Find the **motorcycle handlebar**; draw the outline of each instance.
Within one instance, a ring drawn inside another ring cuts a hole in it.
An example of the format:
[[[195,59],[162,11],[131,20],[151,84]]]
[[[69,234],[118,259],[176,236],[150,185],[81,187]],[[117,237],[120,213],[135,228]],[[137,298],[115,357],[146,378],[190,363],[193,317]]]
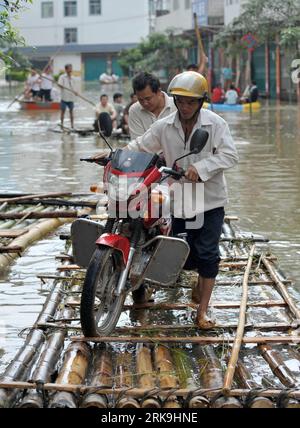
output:
[[[164,168],[164,172],[175,179],[175,180],[179,180],[184,177],[185,177],[186,171],[185,171],[181,168],[179,166],[177,170],[175,170],[168,168]],[[198,181],[201,182],[202,182],[200,178]]]
[[[177,169],[179,170],[175,170],[171,168],[163,167],[161,170],[161,172],[166,174],[174,178],[174,179],[179,180],[183,177],[185,176],[185,171],[183,169],[179,168]]]
[[[98,159],[90,158],[81,158],[80,161],[82,161],[90,163],[95,163],[102,166],[106,166],[109,163],[110,159],[111,158],[102,158]]]

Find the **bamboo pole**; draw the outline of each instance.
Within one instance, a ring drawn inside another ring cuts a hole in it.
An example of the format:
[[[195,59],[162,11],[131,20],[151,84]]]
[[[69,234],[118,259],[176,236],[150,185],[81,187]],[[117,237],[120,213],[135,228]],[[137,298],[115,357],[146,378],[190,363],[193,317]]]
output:
[[[277,100],[280,100],[281,98],[281,87],[282,81],[281,70],[281,57],[280,38],[278,34],[276,36],[276,94]]]
[[[79,211],[77,210],[70,210],[68,211],[64,210],[60,210],[58,211],[38,212],[34,212],[24,213],[26,212],[14,213],[9,212],[5,213],[0,213],[0,220],[15,220],[22,219],[26,216],[26,219],[34,219],[57,218],[76,218],[81,215]]]
[[[132,355],[128,351],[124,351],[117,355],[116,366],[116,388],[126,388],[130,390],[133,386],[133,380],[131,366],[132,368]],[[116,405],[117,408],[140,408],[138,401],[133,398],[129,396],[130,397],[126,397],[118,399]]]
[[[260,344],[259,348],[265,360],[266,360],[275,376],[278,378],[283,385],[289,388],[294,388],[297,382],[293,375],[282,359],[282,357],[278,351],[273,349],[269,346],[265,344]]]
[[[11,229],[17,225],[17,222],[13,220],[7,220],[5,221],[1,221],[0,228],[0,230],[9,229]],[[17,207],[10,211],[13,213],[17,213],[22,211],[23,207]],[[29,212],[30,208],[26,210],[25,211],[25,212]]]
[[[61,85],[53,79],[48,78],[45,76],[43,76],[44,79],[49,81],[57,85],[58,87],[63,89],[72,93],[77,97],[85,101],[94,107],[97,107],[97,105],[93,102],[88,99],[76,91],[73,91],[75,90],[69,88],[62,85]],[[38,72],[40,71],[38,70],[37,70]]]
[[[154,356],[155,366],[158,373],[158,379],[159,385],[161,389],[167,388],[174,389],[178,388],[178,379],[176,375],[172,358],[170,351],[167,347],[161,345],[157,345],[154,349]],[[162,407],[165,408],[181,408],[181,407],[177,399],[176,395],[170,395],[167,399]]]
[[[195,350],[197,357],[197,361],[199,366],[200,372],[199,376],[201,381],[201,386],[206,389],[217,390],[221,388],[223,383],[223,374],[221,365],[220,361],[217,357],[212,346],[197,346]],[[211,403],[210,407],[215,408],[238,408],[242,407],[238,400],[233,397],[227,397],[221,396]]]
[[[145,303],[143,304],[125,305],[123,308],[124,311],[133,310],[142,310],[146,309],[151,310],[176,310],[197,309],[198,304],[188,303],[177,304],[167,303],[160,303],[156,304],[150,303]],[[247,306],[250,307],[257,307],[257,308],[261,307],[265,308],[276,307],[286,307],[286,302],[278,300],[274,301],[270,300],[271,301],[265,301],[249,303]],[[215,308],[221,309],[240,308],[240,303],[233,302],[220,303],[222,302],[211,302],[209,306]]]
[[[34,382],[38,385],[42,385],[49,382],[54,371],[56,363],[63,348],[64,340],[66,335],[66,331],[59,331],[51,334],[46,343],[45,348],[37,364],[37,366],[31,378],[30,382]],[[44,402],[43,395],[38,391],[33,390],[28,392],[18,407],[23,408],[44,408]],[[69,314],[72,311],[68,311]]]
[[[159,325],[146,325],[135,327],[119,327],[115,329],[115,333],[125,334],[142,333],[154,331],[161,332],[175,332],[186,331],[186,332],[198,330],[201,331],[198,326],[194,324],[178,325]],[[247,330],[251,329],[252,330],[268,331],[273,330],[288,331],[292,329],[297,330],[297,326],[289,323],[285,323],[269,322],[271,323],[253,324],[245,324],[244,329]],[[238,328],[238,324],[221,324],[214,326],[214,330],[229,330]],[[70,326],[66,325],[66,329]]]
[[[28,373],[35,361],[36,355],[38,351],[44,340],[44,335],[42,331],[36,330],[32,330],[29,335],[28,335],[24,344],[10,364],[9,364],[4,373],[0,378],[1,383],[16,381],[25,380]],[[19,390],[10,390],[0,389],[0,408],[6,408],[11,407],[18,395]]]
[[[41,199],[37,200],[26,200],[22,201],[22,206],[29,205],[33,206],[37,205],[46,206],[52,206],[61,207],[59,206],[68,207],[82,207],[95,208],[99,204],[95,201],[96,202],[90,201],[72,201],[60,199]],[[12,202],[13,205],[16,202]],[[7,203],[10,204],[10,202]]]
[[[139,380],[139,387],[142,389],[148,389],[150,390],[155,389],[156,385],[155,378],[155,373],[153,367],[151,353],[151,349],[142,344],[137,346],[136,355],[136,360],[137,372]],[[141,408],[160,408],[161,406],[159,402],[158,397],[154,396],[150,396],[141,401]]]
[[[91,377],[91,381],[90,385],[96,387],[94,392],[85,395],[82,402],[80,406],[82,408],[107,408],[109,403],[107,396],[98,394],[97,389],[105,387],[106,388],[112,388],[113,384],[113,373],[112,360],[111,353],[106,349],[96,348],[94,351],[93,365],[93,369]]]
[[[57,229],[62,225],[67,223],[72,222],[72,219],[66,219],[58,218],[44,221],[29,227],[28,229],[28,233],[12,241],[11,245],[21,246],[25,249],[35,242],[43,238],[50,233]],[[0,255],[0,271],[1,271],[8,267],[18,256],[15,252],[14,254],[4,255]],[[90,209],[85,209],[87,210],[83,210],[82,214],[86,214],[90,213]]]
[[[16,253],[19,254],[23,252],[24,250],[24,248],[20,246],[14,246],[10,245],[8,246],[0,246],[0,254],[12,254]]]
[[[200,30],[198,24],[197,14],[195,12],[193,15],[194,19],[194,23],[198,48],[199,58],[199,67],[198,72],[201,74],[206,74],[207,62],[207,58],[204,47]],[[209,87],[209,94],[211,91],[211,83],[210,79],[208,79]]]
[[[269,241],[269,239],[261,237],[250,237],[248,238],[221,238],[220,242],[229,243],[233,243],[231,244],[238,243],[268,243]]]
[[[166,332],[168,331],[173,333],[182,331],[186,332],[190,332],[194,330],[200,330],[194,323],[189,325],[155,325],[147,326],[115,328],[115,333],[126,334],[142,333],[154,331]],[[279,331],[291,331],[294,327],[294,331],[297,332],[298,330],[295,326],[285,323],[286,324],[272,323],[265,323],[263,324],[259,324],[253,325],[251,324],[245,325],[245,330],[250,330],[271,331],[275,330]],[[62,321],[65,323],[59,325],[55,322],[40,323],[35,326],[42,329],[48,328],[52,328],[80,331],[82,326],[76,325],[77,326],[66,324],[67,321]],[[222,330],[220,331],[236,329],[239,326],[235,324],[236,325],[218,325],[214,326],[214,330]],[[69,306],[74,307],[74,300],[71,296],[69,301],[66,304]],[[76,306],[80,306],[80,297],[78,297],[76,301]]]
[[[64,342],[67,332],[66,330],[60,330],[49,335],[33,372],[30,378],[30,382],[34,382],[40,385],[50,382],[60,355],[64,345]],[[39,390],[35,391],[29,391],[23,399],[19,407],[22,408],[43,408],[45,404],[43,394]],[[61,299],[60,290],[57,290],[47,302],[48,309],[44,309],[39,317],[41,319],[47,319],[55,310]],[[63,317],[69,317],[74,316],[74,311],[69,308],[64,308],[60,316]]]
[[[126,396],[136,397],[138,399],[142,398],[147,394],[153,393],[153,390],[134,388],[128,390],[128,388],[98,388],[94,386],[93,387],[85,385],[67,385],[54,383],[56,384],[47,384],[43,385],[43,390],[51,392],[58,392],[77,393],[84,394],[93,391],[97,388],[99,394],[104,395],[118,395],[123,394]],[[23,382],[17,381],[19,382],[1,382],[0,385],[1,388],[10,390],[14,389],[25,390],[35,389],[39,386],[35,383]],[[282,394],[283,390],[281,389],[268,389],[260,391],[260,396],[268,398],[275,398]],[[246,397],[249,393],[249,389],[233,389],[229,392],[231,397]],[[199,393],[198,389],[194,391],[189,389],[176,389],[176,396],[185,398],[192,393]],[[210,396],[216,393],[222,393],[222,388],[218,389],[202,389],[200,394]],[[288,395],[292,399],[300,400],[300,389],[289,391]],[[157,390],[162,397],[168,397],[173,390],[167,389],[163,390]]]
[[[70,337],[72,341],[90,342],[97,343],[169,343],[183,343],[206,344],[213,344],[232,343],[236,340],[234,337],[225,335],[225,336],[212,337],[206,336],[181,337],[149,336],[151,337],[122,336],[98,337],[90,338],[79,336]],[[286,344],[300,344],[300,336],[283,336],[267,336],[245,337],[241,340],[245,344]]]
[[[91,354],[89,345],[82,343],[71,343],[64,355],[64,360],[63,365],[58,375],[56,382],[60,384],[70,385],[83,384],[87,373],[88,365]],[[78,400],[74,394],[66,392],[57,392],[51,400],[49,408],[77,408]]]
[[[270,262],[265,258],[264,259],[263,257],[262,262],[266,268],[271,277],[274,282],[279,293],[287,304],[289,308],[290,311],[296,319],[295,321],[300,325],[300,311],[290,295],[289,294],[284,286],[283,282],[278,278],[278,276],[275,271]]]
[[[13,197],[5,197],[0,199],[0,203],[6,202],[9,203],[18,203],[23,201],[27,201],[31,199],[43,199],[57,197],[71,197],[73,193],[69,193],[63,192],[65,193],[59,192],[61,193],[56,193],[36,194],[31,194],[23,196]]]
[[[7,229],[4,229],[0,230],[0,238],[12,238],[14,239],[19,237],[25,234],[29,230],[25,229],[12,229],[14,230]]]
[[[46,65],[41,72],[42,75],[50,65],[51,67],[51,63],[52,65],[54,60],[60,52],[64,47],[64,45],[60,47],[59,48],[55,53],[54,56],[51,57]],[[15,103],[13,102],[20,101],[20,97],[22,96],[24,100],[24,98],[25,90],[23,90],[21,94],[17,95],[14,99],[9,105],[7,108],[7,110]],[[26,69],[29,71],[31,71],[31,69]]]
[[[238,383],[241,388],[249,389],[249,393],[252,390],[258,390],[260,387],[254,380],[251,374],[241,360],[239,359],[237,363],[235,373],[235,377]],[[255,396],[249,404],[249,408],[274,408],[274,404],[267,397]]]
[[[6,381],[24,380],[35,362],[37,354],[45,339],[44,332],[33,328],[27,337],[19,352],[6,369],[0,380],[1,382]],[[39,315],[36,322],[45,322],[54,315],[61,300],[61,292],[64,284],[55,282],[50,292],[49,293],[42,310]],[[14,401],[17,395],[17,391],[6,391],[0,388],[0,408],[5,407],[9,407]]]
[[[248,295],[248,284],[249,276],[253,261],[253,259],[256,248],[254,244],[250,252],[249,259],[245,273],[243,281],[243,291],[240,310],[238,326],[234,343],[232,349],[232,351],[227,370],[224,377],[224,381],[223,390],[225,395],[228,395],[228,393],[231,388],[235,370],[236,365],[238,360],[239,354],[243,339],[245,327]]]

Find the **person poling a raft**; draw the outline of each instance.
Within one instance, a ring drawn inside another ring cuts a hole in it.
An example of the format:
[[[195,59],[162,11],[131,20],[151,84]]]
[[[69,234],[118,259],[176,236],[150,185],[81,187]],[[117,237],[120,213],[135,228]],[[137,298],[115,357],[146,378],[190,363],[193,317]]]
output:
[[[65,64],[65,74],[61,75],[57,83],[54,79],[47,78],[47,76],[43,75],[43,78],[50,81],[58,86],[61,90],[61,124],[62,130],[64,127],[64,120],[66,109],[68,108],[70,113],[71,129],[74,129],[74,112],[73,114],[74,107],[75,97],[78,97],[92,105],[94,108],[97,105],[79,93],[76,89],[78,84],[78,80],[72,75],[73,69],[72,64]]]

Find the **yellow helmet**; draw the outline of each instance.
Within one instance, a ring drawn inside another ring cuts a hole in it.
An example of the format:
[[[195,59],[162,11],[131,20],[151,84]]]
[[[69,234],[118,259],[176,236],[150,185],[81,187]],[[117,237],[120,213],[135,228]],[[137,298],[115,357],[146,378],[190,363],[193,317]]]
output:
[[[208,84],[206,78],[198,72],[190,71],[186,71],[182,73],[175,76],[169,85],[168,90],[169,95],[177,96],[175,95],[181,96],[197,98],[206,98],[208,95]]]

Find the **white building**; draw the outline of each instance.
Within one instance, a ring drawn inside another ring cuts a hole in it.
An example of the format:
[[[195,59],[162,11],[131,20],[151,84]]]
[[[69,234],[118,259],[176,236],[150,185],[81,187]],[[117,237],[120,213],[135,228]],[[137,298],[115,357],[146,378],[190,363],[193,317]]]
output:
[[[249,0],[224,0],[224,15],[225,25],[229,25],[234,19],[240,16],[243,11],[243,5]]]
[[[42,64],[48,61],[50,57],[54,55],[54,72],[63,70],[65,63],[72,63],[76,73],[85,76],[85,80],[94,80],[103,72],[113,72],[120,75],[122,73],[117,60],[118,53],[123,49],[133,47],[149,34],[149,0],[34,0],[33,4],[29,6],[19,17],[15,24],[26,41],[28,48],[24,48],[23,52],[34,58]]]
[[[156,5],[156,20],[155,31],[164,31],[169,28],[176,28],[178,33],[194,29],[194,24],[193,13],[197,14],[199,24],[201,27],[214,26],[218,26],[224,24],[224,0],[154,0]]]

